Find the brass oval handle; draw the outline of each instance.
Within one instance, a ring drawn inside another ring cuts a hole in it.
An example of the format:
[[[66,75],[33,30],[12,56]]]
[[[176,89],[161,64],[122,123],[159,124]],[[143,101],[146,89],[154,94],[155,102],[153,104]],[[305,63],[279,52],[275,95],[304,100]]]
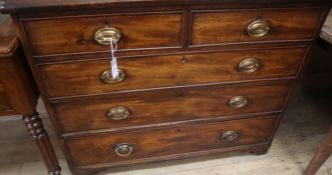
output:
[[[237,140],[240,136],[240,134],[238,132],[234,131],[228,131],[224,133],[220,136],[220,140],[224,141],[229,142]]]
[[[259,18],[258,18],[247,26],[247,32],[250,37],[255,37],[255,38],[259,37],[263,37],[267,35],[269,33],[270,29],[268,22]]]
[[[131,113],[130,113],[129,109],[128,109],[124,107],[115,107],[117,108],[113,108],[109,110],[107,116],[112,120],[116,121],[123,120],[129,117]]]
[[[233,97],[231,100],[230,98],[229,105],[231,108],[241,108],[247,105],[249,101],[248,101],[247,97],[243,96],[235,96],[237,97]]]
[[[111,38],[114,42],[118,42],[121,38],[122,37],[121,33],[118,29],[109,27],[106,27],[99,30],[95,33],[95,42],[96,40],[99,44],[106,45],[110,45],[110,42]]]
[[[251,73],[257,71],[261,66],[260,61],[258,59],[254,58],[248,58],[250,59],[246,59],[240,62],[238,66],[239,71],[242,72],[247,73]]]
[[[128,156],[132,153],[134,149],[133,148],[130,144],[126,143],[119,143],[121,144],[117,144],[115,147],[115,152],[118,156],[122,156],[123,157]]]
[[[120,82],[124,80],[125,78],[125,72],[123,70],[119,69],[119,71],[118,69],[119,73],[118,77],[114,78],[113,78],[111,70],[104,71],[101,75],[101,79],[106,83],[108,83],[112,84]]]

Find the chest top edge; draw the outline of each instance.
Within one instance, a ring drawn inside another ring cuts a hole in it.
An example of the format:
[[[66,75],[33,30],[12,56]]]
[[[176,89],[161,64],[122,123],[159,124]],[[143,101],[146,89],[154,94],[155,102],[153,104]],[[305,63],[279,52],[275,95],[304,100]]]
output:
[[[5,0],[2,2],[0,2],[0,12],[6,14],[27,13],[32,12],[36,13],[37,9],[39,14],[39,12],[44,12],[55,11],[64,12],[72,10],[79,11],[79,10],[94,9],[117,8],[141,8],[148,9],[151,7],[162,7],[191,6],[199,6],[218,5],[227,8],[238,8],[266,6],[287,6],[293,4],[297,6],[306,6],[322,4],[327,5],[332,5],[332,0],[217,0],[170,0],[118,0],[79,0],[81,1],[73,0],[60,1],[56,0],[28,0],[30,1],[22,0]]]

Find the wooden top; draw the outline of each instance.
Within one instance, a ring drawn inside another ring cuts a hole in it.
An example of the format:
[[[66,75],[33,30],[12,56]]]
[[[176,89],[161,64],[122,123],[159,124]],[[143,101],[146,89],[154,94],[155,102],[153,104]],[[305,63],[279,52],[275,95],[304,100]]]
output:
[[[51,8],[55,9],[70,8],[82,8],[87,7],[91,8],[106,7],[117,7],[128,6],[133,7],[138,6],[163,5],[182,5],[207,3],[232,4],[254,4],[263,3],[267,4],[276,3],[303,3],[332,2],[332,0],[5,0],[3,7],[1,8],[1,12],[6,13],[15,13],[16,11],[24,9],[25,10],[30,9],[30,10],[38,8]]]
[[[11,56],[19,45],[19,40],[16,33],[15,28],[11,19],[7,17],[8,18],[3,21],[5,22],[0,23],[0,58],[7,57]]]
[[[320,34],[321,38],[322,38],[332,44],[332,10],[331,10],[328,17],[327,18],[325,23],[322,29],[321,36]]]

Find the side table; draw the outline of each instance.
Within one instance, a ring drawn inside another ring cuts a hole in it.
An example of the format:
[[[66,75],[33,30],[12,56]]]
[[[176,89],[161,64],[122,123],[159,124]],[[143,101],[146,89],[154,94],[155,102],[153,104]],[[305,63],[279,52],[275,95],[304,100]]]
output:
[[[304,172],[304,175],[314,175],[329,157],[332,153],[332,126],[330,126],[330,128],[327,134],[324,139],[320,145],[313,158],[312,159]],[[319,36],[325,40],[331,44],[332,44],[332,9],[322,29],[321,35]]]
[[[9,18],[0,24],[0,116],[9,115],[14,115],[18,114],[23,115],[23,119],[27,128],[40,152],[50,175],[60,175],[61,168],[60,167],[48,135],[38,114],[36,111],[36,107],[39,94],[29,70],[25,62],[23,49],[20,46],[19,40],[12,22]]]

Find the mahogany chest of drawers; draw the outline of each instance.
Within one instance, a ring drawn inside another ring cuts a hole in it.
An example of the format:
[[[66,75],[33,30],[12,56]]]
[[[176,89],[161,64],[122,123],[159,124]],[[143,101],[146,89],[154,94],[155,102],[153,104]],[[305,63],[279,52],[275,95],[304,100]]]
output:
[[[2,9],[3,13],[11,13],[18,30],[30,64],[70,167],[75,175],[89,174],[106,167],[181,158],[228,151],[248,151],[258,154],[263,154],[268,150],[296,81],[304,67],[312,42],[316,39],[330,6],[330,1],[324,0],[222,0],[218,1],[208,0],[122,0],[88,0],[76,1],[36,0],[32,1],[18,0],[7,0]],[[110,39],[118,45],[115,53],[118,58],[119,76],[114,77],[110,72]]]

